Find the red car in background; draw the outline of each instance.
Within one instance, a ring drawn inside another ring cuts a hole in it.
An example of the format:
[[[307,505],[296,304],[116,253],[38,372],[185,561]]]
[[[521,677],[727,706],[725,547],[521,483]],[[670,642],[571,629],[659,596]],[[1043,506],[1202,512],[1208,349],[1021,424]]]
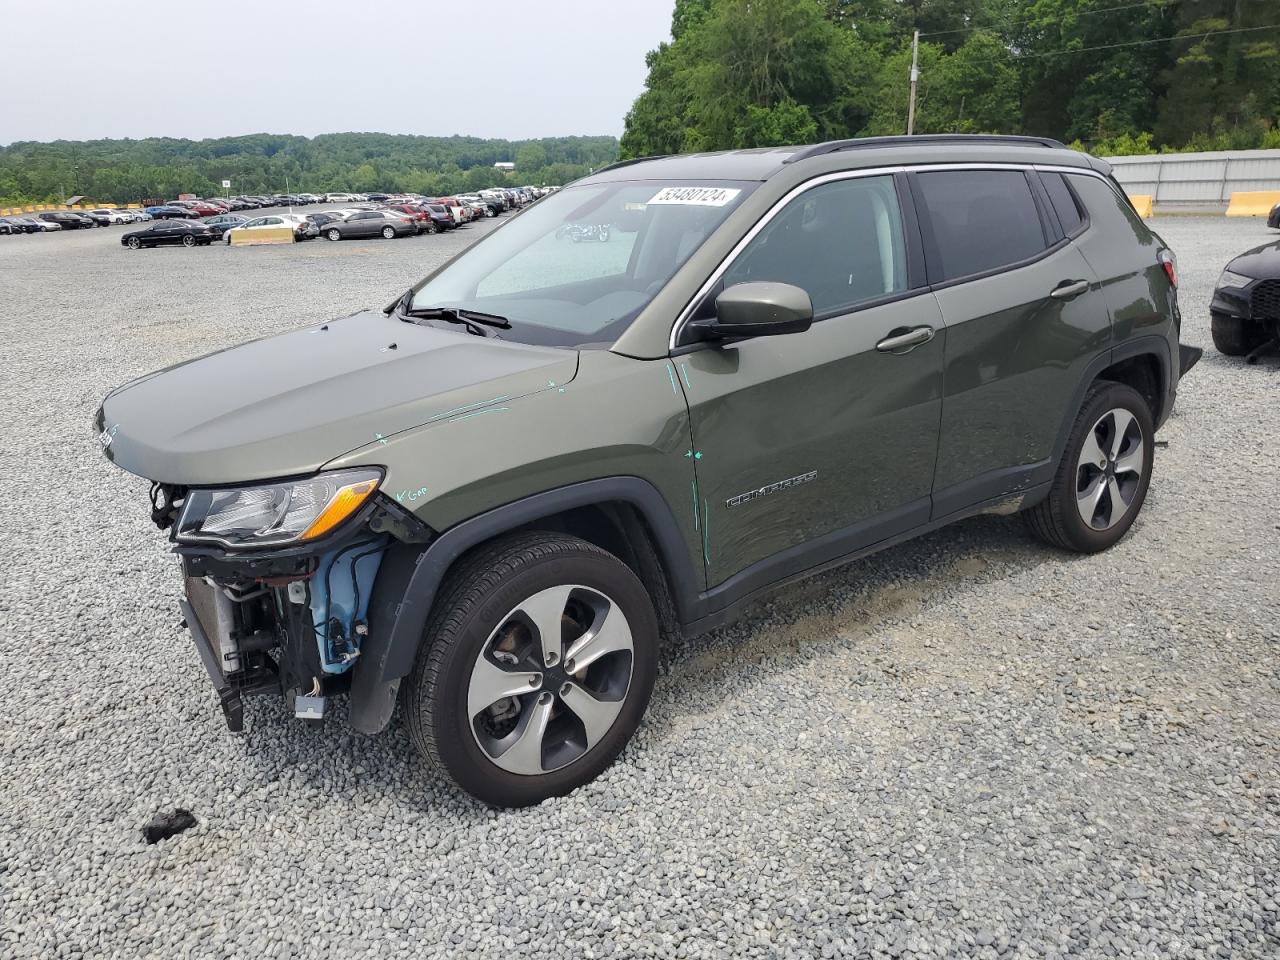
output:
[[[171,200],[168,205],[184,207],[192,211],[194,220],[208,216],[215,216],[227,212],[219,206],[202,200]]]
[[[383,209],[394,211],[412,219],[415,223],[418,232],[435,232],[434,225],[429,213],[421,207],[408,203],[394,203],[385,205]]]

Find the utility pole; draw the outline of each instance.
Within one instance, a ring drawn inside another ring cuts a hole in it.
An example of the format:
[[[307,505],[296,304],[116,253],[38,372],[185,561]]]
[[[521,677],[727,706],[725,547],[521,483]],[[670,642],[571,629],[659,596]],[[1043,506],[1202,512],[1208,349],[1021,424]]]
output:
[[[909,109],[907,125],[907,136],[913,135],[914,129],[917,86],[919,76],[918,61],[918,54],[920,33],[918,29],[914,31],[912,46],[912,61],[910,73],[910,90]]]

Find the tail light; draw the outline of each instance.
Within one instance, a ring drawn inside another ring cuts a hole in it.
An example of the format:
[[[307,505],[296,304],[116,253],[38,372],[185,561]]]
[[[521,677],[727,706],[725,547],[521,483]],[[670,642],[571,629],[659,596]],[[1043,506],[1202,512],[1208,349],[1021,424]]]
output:
[[[1176,257],[1172,251],[1166,249],[1161,251],[1159,256],[1160,262],[1172,287],[1176,289],[1178,285],[1177,272],[1177,264]]]

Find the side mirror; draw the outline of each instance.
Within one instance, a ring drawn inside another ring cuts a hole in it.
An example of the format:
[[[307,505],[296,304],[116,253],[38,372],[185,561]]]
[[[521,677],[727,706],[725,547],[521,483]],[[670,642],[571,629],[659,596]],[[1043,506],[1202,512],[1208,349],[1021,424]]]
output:
[[[777,282],[743,282],[726,288],[715,300],[716,316],[690,324],[708,339],[769,336],[803,332],[811,326],[813,319],[813,309],[809,293],[793,285]]]

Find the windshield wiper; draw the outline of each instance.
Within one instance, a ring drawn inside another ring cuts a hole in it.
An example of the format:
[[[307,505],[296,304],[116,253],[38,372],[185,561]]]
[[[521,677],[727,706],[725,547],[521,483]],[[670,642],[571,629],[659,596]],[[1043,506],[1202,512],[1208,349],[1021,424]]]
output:
[[[512,325],[508,319],[502,316],[459,308],[445,307],[431,307],[429,308],[411,308],[404,311],[405,315],[411,318],[442,319],[450,322],[461,323],[470,321],[487,326],[505,329],[510,329]]]

